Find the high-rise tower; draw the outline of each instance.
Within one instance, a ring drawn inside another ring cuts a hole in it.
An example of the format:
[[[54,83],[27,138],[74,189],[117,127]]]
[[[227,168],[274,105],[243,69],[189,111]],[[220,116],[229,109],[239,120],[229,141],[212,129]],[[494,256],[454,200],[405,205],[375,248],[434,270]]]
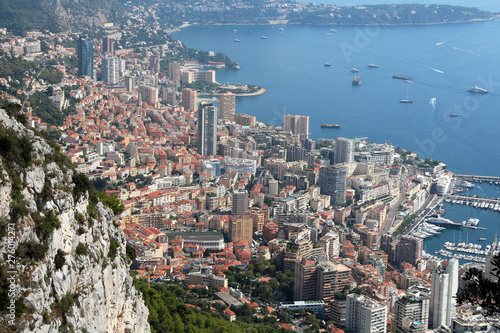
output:
[[[352,140],[350,139],[340,137],[335,139],[334,156],[334,163],[354,162],[354,144]]]
[[[189,88],[183,88],[182,90],[181,97],[182,101],[181,104],[184,109],[193,112],[196,110],[197,100],[197,91]]]
[[[89,76],[93,79],[93,50],[92,39],[85,35],[81,35],[78,41],[78,68],[79,76]]]
[[[448,262],[448,266],[432,274],[432,289],[430,305],[430,319],[433,327],[438,328],[444,325],[450,327],[453,318],[456,312],[456,302],[455,298],[458,288],[458,259],[452,259]]]
[[[198,108],[198,134],[197,145],[199,154],[205,156],[216,155],[217,151],[216,149],[217,139],[217,108],[211,103],[201,103]]]
[[[309,130],[309,116],[288,114],[283,116],[283,129],[286,131],[291,131],[294,135],[299,135],[301,139],[308,138]]]
[[[332,205],[337,205],[345,203],[346,199],[347,171],[347,167],[343,164],[338,164],[336,165],[320,168],[318,185],[321,189],[321,194],[331,195],[331,201]]]
[[[115,84],[119,82],[119,63],[118,65],[119,60],[118,58],[106,55],[101,59],[101,74],[102,80],[103,82],[111,85]]]
[[[104,56],[106,53],[110,55],[114,55],[114,40],[107,36],[106,36],[102,38],[102,46],[101,51]]]
[[[220,96],[220,117],[221,119],[234,121],[235,111],[235,96],[232,92],[228,92],[226,93],[221,93]]]

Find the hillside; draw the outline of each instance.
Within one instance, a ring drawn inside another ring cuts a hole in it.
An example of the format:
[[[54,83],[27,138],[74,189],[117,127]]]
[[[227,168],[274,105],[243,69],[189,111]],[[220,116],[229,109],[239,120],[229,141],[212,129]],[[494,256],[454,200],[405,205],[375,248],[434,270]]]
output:
[[[232,2],[225,0],[216,0],[209,3],[201,3],[195,0],[139,0],[131,1],[117,0],[123,2],[128,12],[139,9],[140,5],[154,7],[161,22],[167,21],[173,23],[181,21],[188,21],[195,24],[272,24],[345,25],[393,25],[432,24],[469,22],[495,19],[495,14],[477,8],[445,5],[404,4],[349,6],[338,6],[316,2],[302,2],[290,0],[279,0],[275,1],[267,0],[245,1]]]
[[[8,0],[0,0],[0,27],[5,27],[17,34],[24,34],[26,30],[35,29],[47,30],[54,32],[86,30],[102,26],[105,22],[118,22],[126,14],[121,5],[114,0],[18,0],[14,1]]]
[[[126,255],[126,243],[121,229],[113,223],[113,212],[99,201],[91,183],[86,177],[74,171],[70,162],[60,153],[58,148],[21,124],[25,116],[18,114],[19,107],[11,104],[0,110],[0,247],[3,263],[0,267],[0,312],[5,321],[0,331],[39,332],[73,331],[86,332],[123,332],[130,328],[134,332],[149,332],[148,312],[141,295],[133,286],[133,281],[129,273],[129,260]]]

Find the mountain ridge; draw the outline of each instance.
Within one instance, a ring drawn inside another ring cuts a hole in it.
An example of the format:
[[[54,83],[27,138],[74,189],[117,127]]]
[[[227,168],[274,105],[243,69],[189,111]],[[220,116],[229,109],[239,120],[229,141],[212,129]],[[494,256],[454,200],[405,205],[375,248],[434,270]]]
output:
[[[106,22],[118,22],[125,16],[125,11],[120,3],[113,0],[17,0],[15,4],[8,0],[0,0],[0,26],[5,27],[17,34],[24,34],[26,30],[39,29],[54,32],[65,32],[83,30],[87,30],[103,26]]]
[[[0,329],[4,332],[12,331],[29,332],[49,332],[70,330],[93,332],[149,332],[148,311],[140,293],[133,286],[133,279],[129,273],[129,261],[126,256],[126,242],[122,230],[113,222],[114,214],[92,194],[90,181],[84,176],[75,172],[67,159],[45,140],[19,122],[24,115],[15,114],[15,107],[0,109],[0,207],[1,233],[0,248],[4,264],[1,268],[1,312],[7,323]],[[15,303],[16,319],[11,323],[7,306],[10,302]],[[8,238],[6,231],[8,224]]]

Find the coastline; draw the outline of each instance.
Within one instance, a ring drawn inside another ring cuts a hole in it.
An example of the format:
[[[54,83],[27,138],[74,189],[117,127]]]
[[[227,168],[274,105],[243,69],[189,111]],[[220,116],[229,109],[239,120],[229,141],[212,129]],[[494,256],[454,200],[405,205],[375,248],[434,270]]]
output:
[[[268,91],[264,88],[262,88],[257,91],[253,93],[238,93],[234,95],[237,97],[248,97],[261,95],[267,92]]]
[[[478,19],[474,19],[462,21],[435,22],[419,23],[400,23],[396,24],[386,23],[368,23],[360,24],[348,23],[350,24],[333,22],[331,23],[322,23],[318,24],[302,23],[293,22],[281,23],[283,25],[287,25],[291,26],[294,25],[301,26],[299,25],[310,26],[421,26],[440,25],[453,24],[474,23],[492,21],[500,18],[500,13],[499,15],[495,15],[490,18]],[[178,27],[170,30],[166,33],[177,32],[186,27],[193,26],[269,26],[280,25],[280,24],[270,23],[239,23],[235,22],[231,23],[222,23],[202,24],[194,22],[195,23],[185,23]]]
[[[181,25],[180,26],[165,30],[165,33],[169,34],[175,32],[181,31],[184,28],[188,27],[192,25],[198,25],[195,23],[185,22]]]
[[[236,92],[235,97],[249,97],[261,95],[267,92],[267,89],[263,88],[262,88],[257,91],[253,93],[237,93]],[[211,94],[201,93],[198,95],[203,96],[211,96],[215,97],[221,95],[219,94]]]

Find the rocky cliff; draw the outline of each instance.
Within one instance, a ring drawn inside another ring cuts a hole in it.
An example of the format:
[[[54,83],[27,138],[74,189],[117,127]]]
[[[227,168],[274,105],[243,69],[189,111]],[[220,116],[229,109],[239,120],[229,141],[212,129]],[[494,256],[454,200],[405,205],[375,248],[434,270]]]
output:
[[[10,112],[0,109],[0,219],[1,231],[0,252],[2,256],[0,302],[4,324],[0,324],[0,331],[43,332],[71,331],[80,332],[149,332],[148,311],[139,292],[133,287],[132,278],[129,274],[129,262],[126,256],[126,245],[123,233],[113,222],[113,212],[89,193],[90,183],[86,177],[75,173],[66,159],[57,151],[57,147],[52,145],[15,119],[23,119],[10,108]],[[9,311],[10,304],[15,304],[15,311]],[[17,318],[11,321],[13,312]]]
[[[114,0],[18,0],[14,1],[0,1],[0,27],[5,27],[13,31],[17,34],[23,34],[26,30],[37,29],[48,30],[52,32],[56,32],[90,30],[97,27],[102,27],[104,23],[110,22],[119,23],[124,16],[125,12],[121,4]]]
[[[117,2],[113,0],[43,0],[42,3],[48,13],[54,13],[59,30],[68,31],[73,31],[84,30],[98,27],[102,27],[104,23],[111,22],[118,22],[125,12],[122,6]]]

